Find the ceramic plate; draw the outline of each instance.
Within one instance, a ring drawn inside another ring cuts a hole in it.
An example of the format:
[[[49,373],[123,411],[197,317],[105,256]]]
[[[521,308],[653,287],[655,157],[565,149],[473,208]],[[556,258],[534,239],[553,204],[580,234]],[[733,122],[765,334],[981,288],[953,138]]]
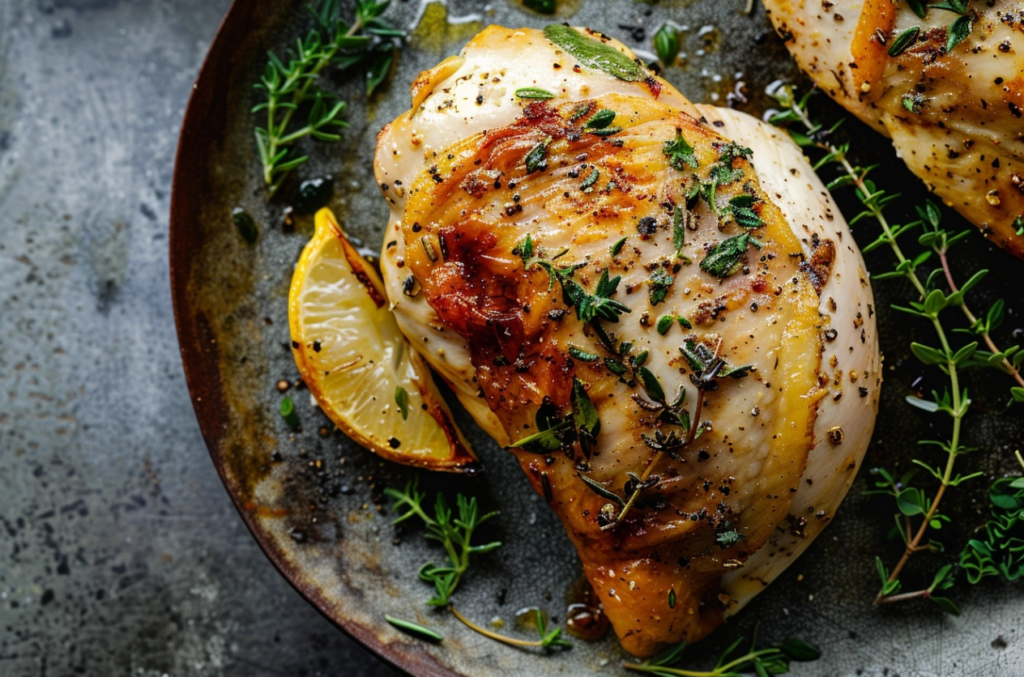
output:
[[[216,466],[243,519],[275,566],[300,592],[338,626],[394,665],[416,676],[621,675],[623,654],[612,632],[601,642],[576,641],[573,650],[549,655],[502,646],[469,631],[449,615],[424,605],[432,591],[415,575],[422,563],[444,557],[417,526],[395,527],[382,489],[403,486],[414,471],[381,461],[337,432],[301,388],[289,388],[303,426],[293,433],[280,417],[278,381],[298,378],[289,347],[286,300],[293,267],[313,228],[291,183],[268,202],[253,141],[257,81],[270,48],[280,52],[310,27],[305,1],[239,1],[230,9],[200,74],[184,122],[174,179],[171,242],[172,287],[181,349],[197,417]],[[745,16],[742,0],[639,1],[561,0],[556,18],[543,17],[506,0],[423,3],[394,1],[387,17],[411,33],[389,84],[367,101],[360,73],[328,77],[327,85],[350,103],[342,143],[304,145],[314,160],[297,171],[297,179],[326,178],[333,190],[328,204],[371,254],[379,250],[388,214],[371,172],[376,131],[410,106],[409,85],[418,73],[452,54],[487,24],[542,27],[553,20],[594,27],[621,39],[643,56],[650,53],[653,35],[667,18],[683,26],[682,59],[664,75],[692,100],[734,105],[759,116],[771,105],[763,90],[777,78],[805,86],[760,8]],[[798,562],[741,614],[691,651],[700,666],[738,634],[750,632],[757,621],[766,642],[796,635],[820,645],[824,655],[818,663],[794,666],[797,675],[880,674],[885,667],[901,674],[1003,674],[1024,657],[1014,639],[1022,609],[1020,592],[994,583],[957,594],[966,615],[956,620],[922,604],[876,610],[870,603],[877,585],[874,554],[895,560],[899,545],[885,541],[892,520],[887,502],[862,496],[869,479],[862,473],[834,522]],[[526,633],[515,620],[519,609],[538,606],[563,623],[567,599],[580,579],[580,563],[559,522],[530,487],[512,456],[499,449],[464,414],[456,414],[487,468],[479,478],[422,475],[424,488],[476,495],[486,508],[502,511],[483,534],[505,544],[473,565],[455,597],[462,612],[485,625],[502,618],[507,633]],[[901,284],[879,285],[875,289],[888,382],[868,463],[906,464],[916,436],[932,422],[902,403],[910,385],[924,373],[904,348],[920,328],[887,308],[908,296]],[[1012,441],[1024,439],[1024,416],[1005,413],[1006,386],[997,375],[971,374],[975,408],[968,441],[991,451],[964,463],[992,474],[1011,466]],[[908,194],[892,213],[901,219],[924,191],[895,158],[887,142],[859,124],[847,122],[858,162],[884,162],[877,179]],[[973,235],[960,258],[961,274],[982,260],[994,270],[985,289],[1019,289],[1020,264]],[[384,622],[385,613],[413,620],[443,633],[444,644],[430,645],[400,633]],[[985,496],[982,483],[958,491],[950,507],[973,527]],[[241,239],[230,215],[239,206],[254,217],[260,233],[254,246]],[[928,581],[940,561],[922,556],[910,569]],[[836,120],[840,111],[822,96],[814,104],[825,119]],[[891,264],[883,251],[868,258],[870,268],[884,270]],[[863,245],[876,237],[866,223],[856,235]],[[1011,313],[1005,334],[1022,322]]]

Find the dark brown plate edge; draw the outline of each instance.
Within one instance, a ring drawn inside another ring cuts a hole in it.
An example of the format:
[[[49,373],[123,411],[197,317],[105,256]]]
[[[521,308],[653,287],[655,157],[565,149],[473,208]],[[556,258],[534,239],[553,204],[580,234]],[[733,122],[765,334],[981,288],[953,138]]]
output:
[[[193,227],[201,219],[200,186],[204,174],[190,169],[207,166],[210,145],[224,136],[227,120],[226,101],[232,63],[230,46],[239,44],[251,30],[256,0],[234,0],[218,28],[194,83],[180,129],[172,180],[169,229],[169,263],[172,306],[186,383],[201,432],[214,465],[240,517],[265,555],[290,585],[328,620],[379,659],[407,674],[416,677],[452,677],[458,674],[446,668],[423,651],[397,651],[377,637],[371,628],[335,615],[331,606],[315,586],[302,583],[302,573],[281,555],[270,536],[263,531],[232,486],[221,447],[229,416],[228,406],[223,396],[215,339],[204,322],[199,321],[189,301],[187,289],[195,259],[189,255],[197,241]]]

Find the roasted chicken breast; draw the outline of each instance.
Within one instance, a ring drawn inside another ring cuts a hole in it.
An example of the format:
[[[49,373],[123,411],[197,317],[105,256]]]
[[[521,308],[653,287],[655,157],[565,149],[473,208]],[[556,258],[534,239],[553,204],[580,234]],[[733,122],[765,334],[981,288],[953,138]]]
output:
[[[808,2],[801,0],[764,0],[774,26],[801,67],[826,92],[862,120],[890,138],[909,168],[948,204],[984,231],[988,239],[1024,259],[1024,236],[1017,233],[1024,225],[1024,8],[1018,0],[999,0],[971,4],[963,19],[932,4],[922,20],[912,11],[912,4],[890,0],[859,0]],[[947,51],[954,24],[959,21],[960,31],[970,24],[970,34]]]
[[[626,651],[645,656],[674,641],[700,639],[772,581],[829,522],[860,464],[873,428],[881,376],[870,288],[861,258],[840,214],[797,147],[783,134],[745,114],[692,104],[670,85],[649,72],[623,45],[598,33],[561,26],[514,30],[491,26],[412,85],[412,108],[380,132],[375,167],[379,185],[392,210],[381,259],[384,279],[400,327],[483,428],[515,453],[532,484],[558,514]]]

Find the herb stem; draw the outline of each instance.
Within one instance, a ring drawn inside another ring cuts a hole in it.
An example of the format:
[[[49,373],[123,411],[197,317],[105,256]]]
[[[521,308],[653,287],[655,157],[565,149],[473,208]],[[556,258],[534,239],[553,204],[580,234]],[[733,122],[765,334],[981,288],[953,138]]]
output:
[[[927,598],[931,596],[931,591],[927,589],[923,589],[917,591],[892,595],[886,596],[878,600],[877,604],[884,604],[905,601],[920,598]]]
[[[696,671],[677,668],[671,668],[661,665],[626,663],[622,665],[626,669],[640,672],[653,673],[660,675],[670,675],[684,677],[723,677],[736,674],[732,669],[749,663],[753,660],[762,656],[775,654],[778,650],[771,648],[751,652],[725,664],[716,666],[712,671]]]
[[[930,318],[947,359],[946,366],[951,385],[953,425],[946,462],[940,484],[916,533],[906,544],[903,554],[888,576],[888,583],[896,581],[912,554],[926,548],[920,545],[930,527],[948,487],[952,484],[955,461],[960,452],[961,425],[965,412],[957,367],[946,333],[936,314],[932,314]],[[912,283],[922,300],[927,296],[927,290],[917,275],[914,267],[904,254],[883,211],[883,206],[872,198],[872,193],[864,179],[866,172],[856,170],[840,149],[830,143],[819,139],[814,142],[820,148],[834,155],[859,193],[860,200],[880,226],[905,278]],[[874,601],[875,605],[920,596],[916,594],[885,596],[884,589],[879,591]],[[793,104],[791,108],[809,132],[814,133],[815,127],[801,106]],[[944,251],[939,253],[952,293],[958,290],[953,282]],[[971,318],[969,309],[961,305]],[[998,352],[991,343],[993,352]]]
[[[641,493],[641,488],[662,458],[665,453],[662,449],[655,454],[655,455],[646,468],[636,489],[631,494],[627,502],[624,506],[615,522],[615,526],[619,525],[633,506]]]
[[[953,293],[957,293],[959,289],[953,278],[948,260],[947,251],[944,247],[938,253],[948,285]],[[1000,362],[1003,368],[1020,386],[1024,388],[1024,375],[1005,358]],[[965,299],[959,306],[966,319],[972,327],[977,325],[977,318],[967,305]],[[991,337],[987,329],[981,335],[987,346],[993,354],[1003,353],[997,346]]]
[[[306,99],[310,89],[321,71],[330,64],[339,48],[339,41],[335,40],[332,46],[320,56],[319,60],[306,72],[296,68],[288,77],[280,89],[284,92],[290,91],[292,87],[296,87],[291,106],[287,106],[280,123],[275,125],[278,109],[277,97],[268,96],[267,115],[267,157],[274,158],[282,147],[290,144],[311,132],[312,128],[308,126],[289,135],[284,134],[296,110]],[[273,176],[275,167],[273,163],[264,163],[264,179],[269,188],[269,196],[273,196],[280,187],[287,176],[287,171],[275,182]],[[344,35],[345,39],[354,36],[363,26],[363,18],[358,15],[350,29]]]
[[[477,625],[461,614],[453,605],[449,605],[448,609],[457,619],[469,628],[477,633],[496,641],[512,646],[530,648],[542,648],[544,645],[542,640],[531,641],[512,638],[499,634]]]

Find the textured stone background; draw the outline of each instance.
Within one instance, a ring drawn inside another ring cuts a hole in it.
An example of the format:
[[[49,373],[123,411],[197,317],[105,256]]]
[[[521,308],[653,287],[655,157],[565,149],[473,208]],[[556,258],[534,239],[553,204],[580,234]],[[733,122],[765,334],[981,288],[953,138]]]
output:
[[[290,588],[264,557],[232,508],[199,435],[180,366],[167,279],[168,201],[177,131],[194,77],[229,1],[221,0],[0,0],[0,673],[3,677],[275,675],[384,675],[395,674],[340,633]]]

